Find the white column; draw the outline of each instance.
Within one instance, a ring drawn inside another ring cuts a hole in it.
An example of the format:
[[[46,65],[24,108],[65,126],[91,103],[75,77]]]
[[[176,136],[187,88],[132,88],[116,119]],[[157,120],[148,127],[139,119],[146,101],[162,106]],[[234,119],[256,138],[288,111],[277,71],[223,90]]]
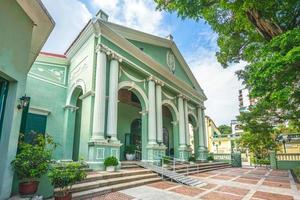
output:
[[[149,102],[148,111],[148,144],[156,144],[156,119],[155,96],[155,83],[152,77],[149,78],[148,87],[148,104]]]
[[[181,95],[178,98],[178,102],[179,118],[179,141],[180,147],[186,147],[186,144],[185,129],[184,111],[183,98]]]
[[[109,95],[108,110],[107,129],[107,135],[111,137],[111,141],[117,141],[117,119],[118,113],[117,115],[118,107],[118,78],[119,64],[117,60],[113,59],[112,59],[110,63],[110,67],[109,84]]]
[[[97,53],[96,73],[95,94],[94,103],[93,124],[92,139],[98,139],[103,140],[104,138],[105,118],[105,114],[106,96],[105,92],[106,88],[106,60],[107,62],[106,54],[99,49]]]
[[[199,123],[198,131],[199,137],[198,136],[199,140],[199,147],[201,148],[205,147],[204,133],[205,131],[204,132],[205,128],[205,120],[203,124],[202,108],[200,107],[199,106],[197,110]]]
[[[203,131],[203,135],[204,145],[207,150],[207,136],[206,132],[205,119],[205,114],[204,109],[206,108],[202,108],[201,110],[202,116]]]
[[[163,124],[162,113],[162,89],[161,87],[162,85],[159,81],[156,85],[156,111],[157,125],[156,123],[157,131],[157,141],[158,143],[162,143],[163,141],[163,127],[162,122]]]
[[[190,138],[189,127],[188,112],[188,104],[187,99],[185,99],[183,100],[184,108],[184,114],[185,128],[186,144],[186,145],[190,145]]]

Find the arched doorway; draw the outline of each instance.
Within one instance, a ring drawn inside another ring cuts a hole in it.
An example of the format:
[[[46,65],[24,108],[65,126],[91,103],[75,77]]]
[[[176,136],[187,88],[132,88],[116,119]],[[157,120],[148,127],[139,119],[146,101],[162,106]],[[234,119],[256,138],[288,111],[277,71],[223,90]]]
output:
[[[147,132],[147,122],[148,124],[147,117],[147,97],[141,88],[131,82],[124,81],[124,82],[119,83],[118,100],[119,100],[118,107],[117,132],[117,137],[119,141],[123,144],[120,149],[120,160],[125,160],[125,155],[124,150],[126,145],[132,144],[136,145],[137,149],[141,152],[137,157],[141,159],[146,159],[146,154]]]
[[[163,142],[166,147],[167,147],[166,151],[166,155],[178,158],[179,154],[178,150],[179,146],[179,137],[178,120],[177,118],[178,114],[177,110],[175,106],[172,102],[167,101],[169,100],[164,100],[162,104],[162,108],[163,132]]]
[[[82,88],[79,86],[74,89],[71,97],[70,104],[71,105],[73,106],[74,113],[70,123],[74,122],[73,127],[73,142],[71,143],[73,147],[72,150],[72,160],[77,161],[79,160],[80,155],[80,141],[81,125],[82,107],[82,101],[79,97],[83,94]]]
[[[190,140],[189,143],[192,150],[192,155],[196,156],[196,159],[198,153],[197,149],[199,145],[199,137],[196,131],[197,131],[198,128],[197,119],[194,114],[189,113],[188,116],[188,120],[189,136]]]

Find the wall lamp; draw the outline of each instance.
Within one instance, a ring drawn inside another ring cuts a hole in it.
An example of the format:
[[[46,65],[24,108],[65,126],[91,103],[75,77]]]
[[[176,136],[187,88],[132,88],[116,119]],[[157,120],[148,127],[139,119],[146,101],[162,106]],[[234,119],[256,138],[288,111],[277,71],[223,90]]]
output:
[[[23,109],[28,106],[28,105],[30,101],[30,97],[26,96],[26,93],[25,96],[20,97],[22,98],[19,98],[20,103],[17,105],[17,109],[19,110]]]

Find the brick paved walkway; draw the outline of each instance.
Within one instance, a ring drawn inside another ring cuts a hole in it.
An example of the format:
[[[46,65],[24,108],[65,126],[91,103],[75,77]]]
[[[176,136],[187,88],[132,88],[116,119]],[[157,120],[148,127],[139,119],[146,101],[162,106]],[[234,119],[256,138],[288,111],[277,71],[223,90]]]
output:
[[[217,170],[205,173],[197,174],[193,176],[208,184],[206,186],[198,188],[199,187],[191,187],[185,186],[175,183],[165,181],[154,183],[144,186],[129,189],[96,198],[94,200],[103,200],[107,199],[112,200],[130,200],[128,199],[158,200],[162,199],[167,200],[177,199],[184,200],[196,199],[213,200],[293,200],[291,199],[300,200],[300,186],[295,184],[289,171],[282,170],[269,170],[262,168],[250,169],[252,168],[229,168],[227,169]]]

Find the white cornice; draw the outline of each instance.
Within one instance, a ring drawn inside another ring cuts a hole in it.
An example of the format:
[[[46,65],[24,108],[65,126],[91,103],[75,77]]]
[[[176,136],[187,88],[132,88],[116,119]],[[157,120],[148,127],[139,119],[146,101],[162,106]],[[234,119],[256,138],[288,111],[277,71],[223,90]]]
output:
[[[31,107],[30,105],[29,112],[29,113],[41,115],[48,116],[51,112],[48,110],[41,108],[35,107]]]

